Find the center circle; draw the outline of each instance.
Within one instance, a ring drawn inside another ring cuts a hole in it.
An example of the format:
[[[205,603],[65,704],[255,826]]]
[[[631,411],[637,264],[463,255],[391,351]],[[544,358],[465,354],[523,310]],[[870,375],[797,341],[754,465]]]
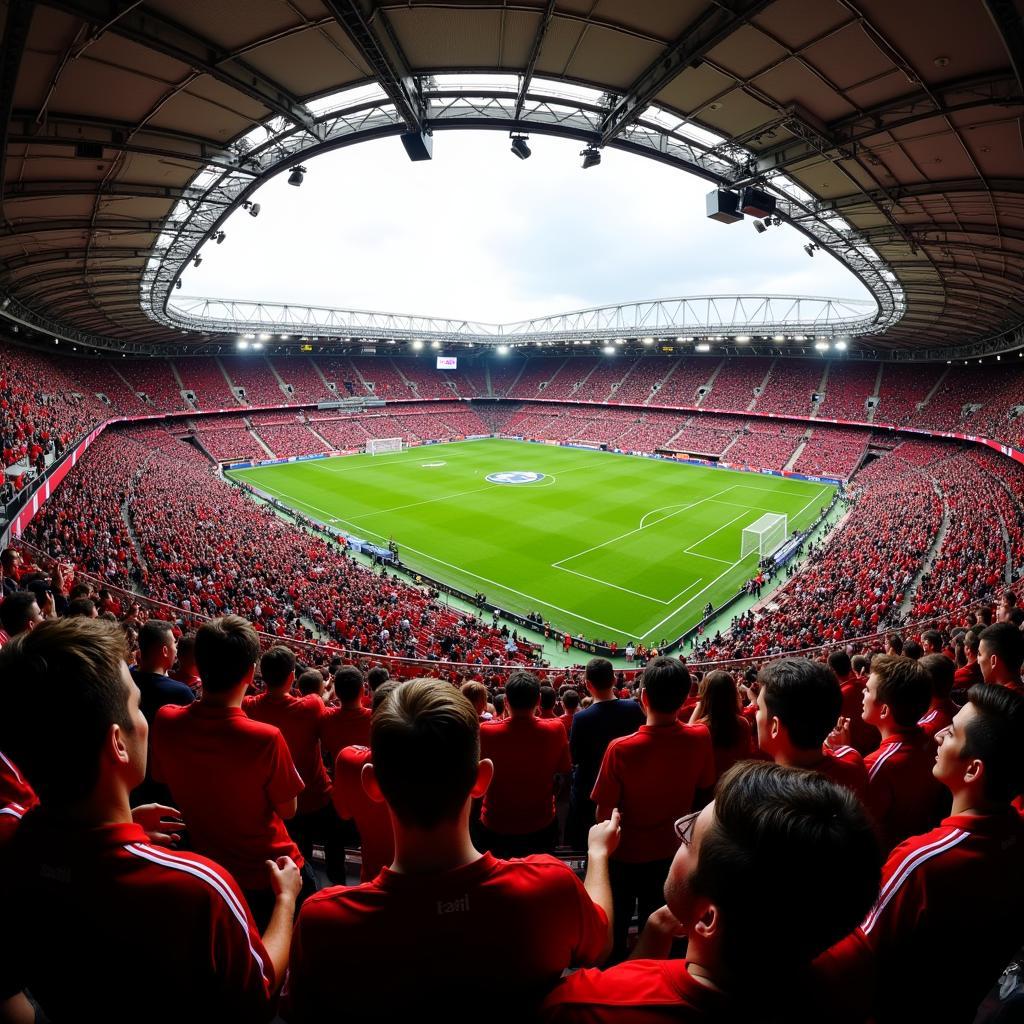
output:
[[[498,484],[513,485],[518,485],[535,483],[545,479],[545,474],[541,473],[525,471],[506,471],[489,474],[486,478],[487,481]]]

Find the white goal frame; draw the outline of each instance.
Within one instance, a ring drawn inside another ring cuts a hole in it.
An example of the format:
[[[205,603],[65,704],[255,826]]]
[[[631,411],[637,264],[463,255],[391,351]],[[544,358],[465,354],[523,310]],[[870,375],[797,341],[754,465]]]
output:
[[[741,559],[756,551],[760,559],[766,557],[778,549],[788,538],[788,516],[784,514],[768,513],[743,529],[741,539]]]
[[[371,455],[386,454],[403,451],[403,440],[400,436],[391,438],[371,438],[367,440],[365,452]]]

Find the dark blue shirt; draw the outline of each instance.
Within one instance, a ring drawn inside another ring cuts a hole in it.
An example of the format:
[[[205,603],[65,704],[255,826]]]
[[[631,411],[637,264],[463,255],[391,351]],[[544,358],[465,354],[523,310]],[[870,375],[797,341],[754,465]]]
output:
[[[574,715],[570,737],[570,751],[574,767],[573,772],[571,796],[572,801],[578,808],[588,804],[606,749],[613,739],[635,733],[646,721],[646,716],[640,705],[633,699],[614,699],[595,703]]]
[[[189,686],[165,675],[142,671],[132,667],[131,674],[140,691],[140,709],[151,727],[158,710],[165,705],[177,705],[182,706],[190,704],[194,701],[194,694]]]

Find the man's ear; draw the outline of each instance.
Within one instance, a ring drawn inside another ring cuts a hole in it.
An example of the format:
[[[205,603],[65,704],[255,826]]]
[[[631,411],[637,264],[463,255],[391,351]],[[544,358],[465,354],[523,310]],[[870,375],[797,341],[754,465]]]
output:
[[[386,802],[383,794],[380,788],[372,763],[365,763],[361,771],[361,781],[364,791],[371,800],[378,803],[382,803]]]
[[[721,923],[717,908],[714,904],[702,899],[695,908],[697,915],[689,933],[699,936],[703,941],[715,941],[719,936],[721,928]]]
[[[770,720],[769,729],[769,734],[772,739],[777,739],[781,731],[782,727],[780,720],[777,716],[772,716]]]
[[[489,787],[493,779],[494,771],[493,761],[489,759],[481,759],[478,765],[476,780],[470,794],[471,797],[475,799],[483,796]]]
[[[130,754],[126,745],[123,731],[118,724],[113,723],[109,728],[106,741],[103,750],[105,756],[109,756],[118,764],[126,765],[130,763]]]
[[[252,687],[256,671],[256,664],[254,663],[249,669],[246,675],[245,680],[246,688]]]

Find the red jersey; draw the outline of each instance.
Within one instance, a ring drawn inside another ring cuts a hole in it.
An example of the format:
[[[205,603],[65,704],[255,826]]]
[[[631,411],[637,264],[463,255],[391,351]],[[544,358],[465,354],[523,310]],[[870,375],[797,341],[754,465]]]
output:
[[[972,1021],[981,1001],[1020,947],[1024,904],[1024,820],[1011,809],[1004,814],[988,816],[959,815],[946,818],[937,829],[909,839],[894,850],[885,864],[880,898],[861,926],[815,963],[840,999],[855,998],[873,969],[877,982],[871,1014],[877,1022]],[[958,944],[951,985],[928,984],[923,981],[934,976],[936,965],[948,962],[950,942],[966,935],[969,939]]]
[[[362,707],[353,709],[338,707],[326,709],[320,723],[320,738],[327,761],[333,765],[340,751],[345,747],[354,745],[367,746],[369,742],[370,726],[372,714],[369,708]]]
[[[265,1021],[272,1016],[273,968],[246,903],[234,879],[219,865],[202,857],[149,844],[144,829],[130,822],[74,831],[38,810],[26,816],[12,842],[4,850],[0,887],[6,926],[0,933],[0,1000],[27,987],[52,1020],[108,1020],[118,1006],[150,1021]]]
[[[554,776],[571,772],[568,741],[564,728],[555,720],[542,720],[527,715],[481,725],[480,731],[481,757],[494,761],[494,778],[484,797],[481,818],[483,825],[494,832],[505,835],[522,835],[539,831],[549,826],[555,816],[554,791]]]
[[[575,713],[572,714],[564,713],[556,719],[561,723],[565,730],[567,738],[571,735],[572,722],[575,716]]]
[[[887,852],[908,837],[926,832],[935,826],[949,806],[949,792],[931,775],[935,760],[934,747],[920,729],[914,728],[894,735],[884,741],[879,748],[864,759],[864,765],[868,772],[868,794],[866,805],[878,828],[883,852]]]
[[[353,888],[337,887],[322,890],[305,901],[296,924],[281,1014],[291,1024],[337,1019],[393,1021],[421,1016],[425,1008],[437,1008],[446,1019],[531,1019],[538,1004],[570,964],[594,965],[603,957],[609,937],[606,913],[594,904],[573,871],[551,856],[535,856],[503,862],[486,853],[477,860],[454,870],[431,875],[404,875],[384,869],[374,881]],[[489,963],[502,965],[503,981],[497,993],[491,971],[475,968],[484,949]]]
[[[881,738],[878,729],[873,725],[864,722],[862,717],[863,693],[866,683],[865,679],[854,674],[841,682],[842,707],[839,715],[849,719],[851,745],[863,756],[878,748]]]
[[[733,1019],[730,1012],[736,1009],[728,996],[701,983],[688,972],[686,960],[650,960],[638,959],[621,963],[604,971],[592,969],[578,971],[565,979],[546,999],[541,1012],[541,1020],[548,1022],[579,1022],[583,1024],[653,1024],[660,1022],[720,1022]]]
[[[268,889],[270,884],[265,862],[287,854],[301,867],[305,862],[275,808],[296,798],[304,787],[279,729],[250,719],[241,709],[209,706],[200,701],[187,706],[165,706],[158,713],[152,728],[151,763],[153,780],[167,784],[187,826],[194,849],[224,865],[245,889]]]
[[[14,835],[22,819],[29,809],[20,804],[13,802],[0,806],[0,849],[4,846]]]
[[[715,768],[710,734],[704,726],[687,726],[675,721],[666,725],[642,725],[635,734],[613,740],[607,748],[591,797],[597,807],[597,820],[606,820],[616,806],[621,812],[621,839],[613,858],[628,863],[643,863],[673,857],[680,843],[673,826],[677,819],[693,810],[698,790],[711,790],[715,783]]]
[[[335,809],[341,819],[353,819],[359,832],[362,858],[361,881],[365,882],[374,879],[383,867],[390,866],[394,859],[394,839],[390,815],[386,804],[372,800],[364,790],[361,780],[363,766],[371,760],[371,750],[364,746],[347,746],[338,754],[334,770],[334,784],[331,794]]]
[[[27,810],[35,806],[38,802],[38,798],[33,790],[10,759],[0,751],[0,805],[16,804]]]
[[[325,709],[319,696],[312,694],[297,698],[288,693],[267,693],[245,698],[242,707],[249,718],[275,726],[280,730],[287,744],[294,764],[305,786],[298,799],[298,814],[309,813],[325,807],[329,801],[330,783],[323,761],[319,734],[321,722]]]
[[[954,674],[954,687],[960,689],[968,689],[973,685],[984,681],[980,666],[976,661],[965,666],[957,668]]]
[[[934,740],[938,732],[950,725],[956,710],[950,701],[943,700],[934,703],[918,722],[918,726],[928,738]]]
[[[828,777],[834,782],[851,790],[862,803],[866,803],[868,791],[868,774],[861,756],[853,747],[844,745],[835,749],[823,748],[824,759],[812,768]]]

